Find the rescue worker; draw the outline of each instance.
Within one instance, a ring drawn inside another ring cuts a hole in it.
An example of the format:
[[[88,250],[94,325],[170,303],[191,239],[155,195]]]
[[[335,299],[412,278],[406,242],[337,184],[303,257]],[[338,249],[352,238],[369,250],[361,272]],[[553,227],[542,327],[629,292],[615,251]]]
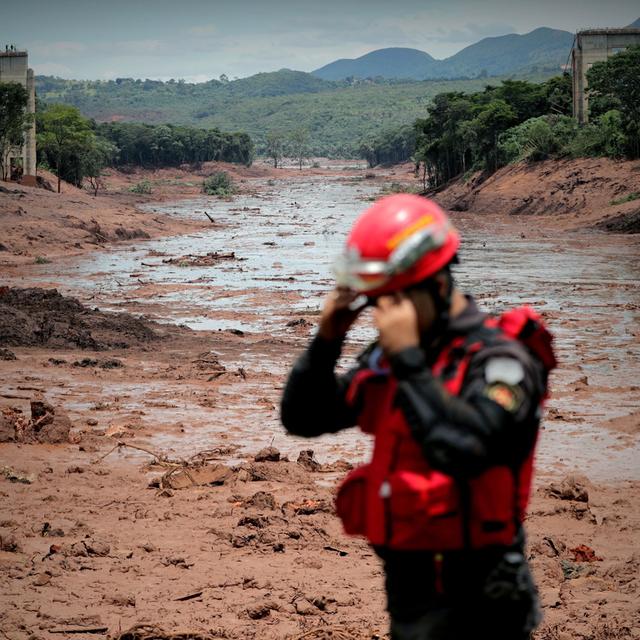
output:
[[[460,237],[436,203],[415,195],[401,194],[380,199],[357,219],[347,240],[345,252],[336,267],[337,287],[326,299],[316,335],[292,369],[282,397],[281,419],[290,434],[312,437],[357,425],[375,438],[371,463],[352,470],[338,491],[336,509],[348,534],[366,536],[383,562],[392,640],[466,640],[470,639],[525,640],[539,621],[537,594],[524,553],[523,521],[532,478],[533,456],[548,373],[555,365],[550,335],[532,309],[522,307],[495,319],[480,311],[473,299],[456,288],[451,267],[457,260]],[[348,330],[366,305],[372,306],[378,339],[363,352],[350,372],[339,376],[334,369]]]

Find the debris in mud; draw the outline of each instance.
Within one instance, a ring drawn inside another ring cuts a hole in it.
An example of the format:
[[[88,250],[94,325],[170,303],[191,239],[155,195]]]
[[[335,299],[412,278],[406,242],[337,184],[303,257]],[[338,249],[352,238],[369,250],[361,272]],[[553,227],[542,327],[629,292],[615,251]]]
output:
[[[297,319],[288,321],[286,324],[287,327],[292,328],[303,328],[305,329],[314,326],[312,322],[309,321],[304,318],[299,318]]]
[[[103,557],[108,556],[111,550],[110,545],[104,541],[93,539],[86,539],[75,543],[63,550],[66,555],[77,557]]]
[[[180,257],[163,259],[162,262],[166,264],[173,264],[181,267],[202,266],[212,266],[217,264],[222,261],[232,260],[239,261],[246,260],[246,258],[237,257],[234,251],[225,253],[223,252],[210,252],[203,255],[187,254]]]
[[[4,348],[0,348],[0,360],[5,361],[13,361],[18,360],[16,356],[13,352],[8,349]]]
[[[55,289],[30,288],[25,289],[2,287],[0,291],[0,344],[12,346],[28,346],[73,347],[85,349],[102,350],[113,348],[128,348],[134,344],[144,344],[159,338],[149,323],[126,313],[116,313],[102,312],[96,309],[91,310],[81,304],[77,299],[62,295]]]
[[[10,442],[14,441],[26,443],[38,442],[48,444],[66,443],[70,441],[70,432],[72,425],[68,416],[60,407],[55,408],[43,399],[33,399],[31,403],[31,417],[29,421],[19,409],[5,408],[0,413],[0,442]]]
[[[265,447],[258,452],[254,457],[254,462],[266,462],[264,461],[276,462],[280,461],[280,457],[281,455],[279,450],[273,447]]]
[[[573,562],[585,562],[589,563],[591,562],[602,561],[602,558],[596,556],[595,551],[591,548],[586,545],[582,544],[569,550],[574,554]]]
[[[276,501],[272,493],[260,491],[244,501],[244,506],[252,508],[270,510],[274,510],[276,507]]]
[[[9,552],[15,553],[20,551],[20,546],[14,534],[8,533],[0,532],[0,551]]]
[[[160,627],[148,624],[139,624],[115,636],[113,640],[213,640],[222,636],[205,632],[187,631],[166,632]]]
[[[35,476],[32,474],[25,474],[18,472],[10,467],[6,466],[0,468],[0,476],[2,476],[11,482],[15,482],[25,484],[32,484],[35,480]]]
[[[298,457],[297,462],[298,464],[308,471],[313,472],[321,470],[321,464],[314,459],[314,451],[310,449],[305,450],[301,450]]]
[[[212,486],[220,485],[231,478],[234,474],[232,469],[222,464],[209,464],[202,466],[187,466],[171,469],[158,479],[158,486],[163,489],[168,488],[176,490],[197,486],[211,485]]]
[[[317,513],[334,513],[334,509],[332,504],[330,501],[322,499],[317,500],[311,499],[307,499],[301,503],[293,502],[287,502],[282,505],[282,512],[290,512],[296,515],[313,515]]]
[[[588,491],[583,481],[579,480],[574,475],[569,475],[560,482],[550,484],[547,491],[550,496],[565,500],[570,500],[580,502],[588,502],[589,498]]]
[[[74,367],[89,368],[93,368],[98,367],[104,369],[124,368],[124,364],[120,360],[116,359],[111,359],[101,360],[90,358],[84,358],[81,360],[72,362]]]

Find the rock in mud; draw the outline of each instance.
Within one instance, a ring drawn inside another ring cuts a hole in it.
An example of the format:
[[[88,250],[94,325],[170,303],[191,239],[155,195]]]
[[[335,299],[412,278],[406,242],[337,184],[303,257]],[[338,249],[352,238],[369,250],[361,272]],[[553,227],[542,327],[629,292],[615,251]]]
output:
[[[272,462],[276,462],[280,461],[280,457],[281,455],[279,450],[273,447],[267,447],[260,450],[254,457],[254,461],[259,462],[263,462],[267,461]]]
[[[31,432],[24,440],[35,439],[38,443],[52,444],[69,442],[69,436],[72,425],[68,415],[61,408],[55,408],[43,399],[36,399],[31,401]]]
[[[3,532],[0,531],[0,551],[11,552],[20,552],[20,546],[17,539],[13,533]]]
[[[4,348],[0,348],[0,360],[5,361],[12,361],[17,360],[17,358],[13,352],[8,349]]]
[[[547,490],[550,496],[564,500],[568,500],[587,503],[589,499],[589,494],[584,482],[572,475],[565,477],[560,483],[551,483]]]
[[[259,509],[274,510],[276,507],[276,501],[272,493],[260,491],[244,501],[244,506]]]

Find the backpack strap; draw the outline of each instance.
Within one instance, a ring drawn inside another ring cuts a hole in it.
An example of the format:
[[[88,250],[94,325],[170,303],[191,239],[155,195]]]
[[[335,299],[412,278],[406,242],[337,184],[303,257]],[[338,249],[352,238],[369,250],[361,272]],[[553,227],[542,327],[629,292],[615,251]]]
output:
[[[528,306],[522,306],[503,313],[497,320],[497,325],[504,334],[521,342],[535,355],[542,364],[547,375],[558,366],[553,347],[553,337],[546,327],[540,315]]]

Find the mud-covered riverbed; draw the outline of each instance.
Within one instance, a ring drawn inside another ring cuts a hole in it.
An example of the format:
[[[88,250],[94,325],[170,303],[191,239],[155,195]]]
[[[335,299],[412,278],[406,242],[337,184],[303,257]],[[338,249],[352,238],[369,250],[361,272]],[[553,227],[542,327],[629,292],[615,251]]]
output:
[[[158,339],[133,341],[127,348],[118,345],[117,324],[112,326],[105,351],[74,345],[10,347],[17,359],[1,361],[0,407],[29,411],[29,401],[39,393],[68,412],[74,426],[70,445],[0,444],[0,497],[0,572],[7,578],[0,593],[0,628],[10,639],[49,638],[49,632],[89,627],[104,630],[73,637],[102,637],[142,621],[170,628],[206,629],[212,638],[291,638],[321,626],[350,630],[354,638],[384,638],[386,623],[381,571],[377,560],[362,541],[345,539],[331,510],[332,489],[347,465],[365,459],[371,443],[354,429],[311,442],[285,436],[278,420],[277,406],[285,372],[314,330],[320,302],[332,284],[331,265],[353,220],[378,190],[370,181],[347,176],[253,181],[252,194],[226,202],[204,197],[147,206],[180,219],[212,217],[210,226],[189,235],[146,241],[6,272],[4,285],[56,287],[90,308],[141,315],[161,322]],[[558,236],[536,226],[536,219],[466,214],[452,214],[465,239],[457,273],[461,288],[472,292],[490,312],[527,302],[543,313],[556,336],[560,360],[540,442],[538,480],[530,519],[531,553],[547,613],[540,640],[554,640],[567,629],[571,638],[632,637],[639,589],[637,556],[640,405],[640,273],[638,240],[580,232]],[[234,469],[220,484],[179,489],[146,488],[150,480],[171,469],[165,465],[203,450],[212,451],[212,462]],[[547,486],[571,471],[586,476],[587,502],[557,499]],[[374,335],[366,316],[350,337],[344,364]],[[254,462],[255,453],[273,444],[290,462]],[[603,561],[580,563],[572,550],[584,543]],[[320,466],[296,464],[300,451],[311,447]],[[118,441],[147,449],[113,448]]]

